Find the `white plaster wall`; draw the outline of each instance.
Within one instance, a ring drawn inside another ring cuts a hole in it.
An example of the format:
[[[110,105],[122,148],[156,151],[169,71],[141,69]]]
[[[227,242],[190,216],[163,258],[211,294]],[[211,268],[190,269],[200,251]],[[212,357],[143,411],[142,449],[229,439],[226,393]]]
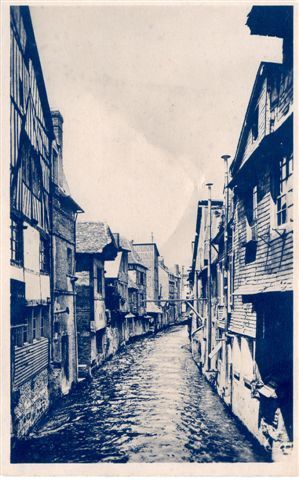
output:
[[[32,272],[26,271],[25,272],[25,297],[27,301],[32,301],[34,300],[40,302],[41,300],[40,276],[41,275]]]
[[[246,379],[252,380],[253,378],[253,359],[251,351],[249,346],[249,342],[253,343],[251,342],[253,341],[242,336],[241,341],[241,354],[242,362],[241,360],[242,370],[242,376],[248,378]]]
[[[98,330],[106,327],[106,319],[105,308],[105,304],[103,300],[94,300],[94,315],[95,329]]]
[[[39,273],[40,269],[39,259],[40,235],[38,231],[31,226],[27,224],[24,225],[28,228],[24,229],[24,267],[33,271]]]
[[[23,282],[24,282],[24,272],[23,268],[12,265],[11,265],[10,269],[11,279],[17,280]]]
[[[42,274],[41,276],[40,274],[40,278],[41,296],[41,300],[45,300],[45,301],[50,298],[50,279],[49,275],[46,275]]]

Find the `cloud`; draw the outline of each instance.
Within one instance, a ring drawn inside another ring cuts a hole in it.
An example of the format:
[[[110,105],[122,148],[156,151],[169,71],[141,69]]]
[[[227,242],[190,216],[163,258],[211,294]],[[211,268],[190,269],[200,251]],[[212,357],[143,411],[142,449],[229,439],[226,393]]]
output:
[[[64,143],[65,168],[72,192],[85,211],[85,218],[95,220],[99,219],[108,221],[112,228],[138,241],[149,240],[152,231],[157,241],[163,242],[175,228],[182,215],[193,189],[192,171],[190,171],[191,162],[186,158],[175,158],[169,153],[149,143],[145,136],[133,128],[119,112],[110,110],[91,94],[85,93],[75,104],[73,109],[88,112],[90,122],[71,122],[65,118]],[[66,117],[76,114],[69,109]]]

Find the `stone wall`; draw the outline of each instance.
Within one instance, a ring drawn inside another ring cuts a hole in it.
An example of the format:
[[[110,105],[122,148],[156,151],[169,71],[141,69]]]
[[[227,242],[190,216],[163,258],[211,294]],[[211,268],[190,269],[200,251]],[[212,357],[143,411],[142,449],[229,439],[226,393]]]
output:
[[[28,434],[31,427],[37,423],[37,422],[47,410],[49,406],[48,377],[48,370],[46,369],[38,374],[32,379],[22,385],[12,396],[12,406],[13,426],[14,430],[13,433],[17,438],[21,438]]]

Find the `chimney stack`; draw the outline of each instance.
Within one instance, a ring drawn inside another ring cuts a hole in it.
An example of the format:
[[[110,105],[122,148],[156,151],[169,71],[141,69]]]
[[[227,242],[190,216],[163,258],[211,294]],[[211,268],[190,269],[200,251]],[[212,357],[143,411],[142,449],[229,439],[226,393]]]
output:
[[[52,118],[53,127],[56,140],[57,143],[59,147],[59,152],[60,156],[62,156],[63,144],[63,118],[61,114],[58,110],[51,112]]]
[[[53,180],[56,185],[63,187],[63,156],[62,158],[63,150],[62,152],[63,146],[63,118],[59,110],[51,112],[53,128],[57,146],[57,153],[55,148],[53,152]]]

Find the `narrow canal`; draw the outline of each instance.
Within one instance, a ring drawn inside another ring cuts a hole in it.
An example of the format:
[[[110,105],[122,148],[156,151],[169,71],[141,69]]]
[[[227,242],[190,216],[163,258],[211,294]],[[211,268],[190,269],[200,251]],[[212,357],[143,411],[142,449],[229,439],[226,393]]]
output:
[[[79,462],[257,462],[268,460],[264,452],[229,413],[220,400],[200,374],[191,357],[186,327],[177,326],[165,332],[160,332],[154,337],[143,338],[126,347],[117,355],[98,370],[94,379],[89,383],[85,382],[70,396],[63,399],[25,441],[20,442],[12,453],[12,461],[26,463]]]

